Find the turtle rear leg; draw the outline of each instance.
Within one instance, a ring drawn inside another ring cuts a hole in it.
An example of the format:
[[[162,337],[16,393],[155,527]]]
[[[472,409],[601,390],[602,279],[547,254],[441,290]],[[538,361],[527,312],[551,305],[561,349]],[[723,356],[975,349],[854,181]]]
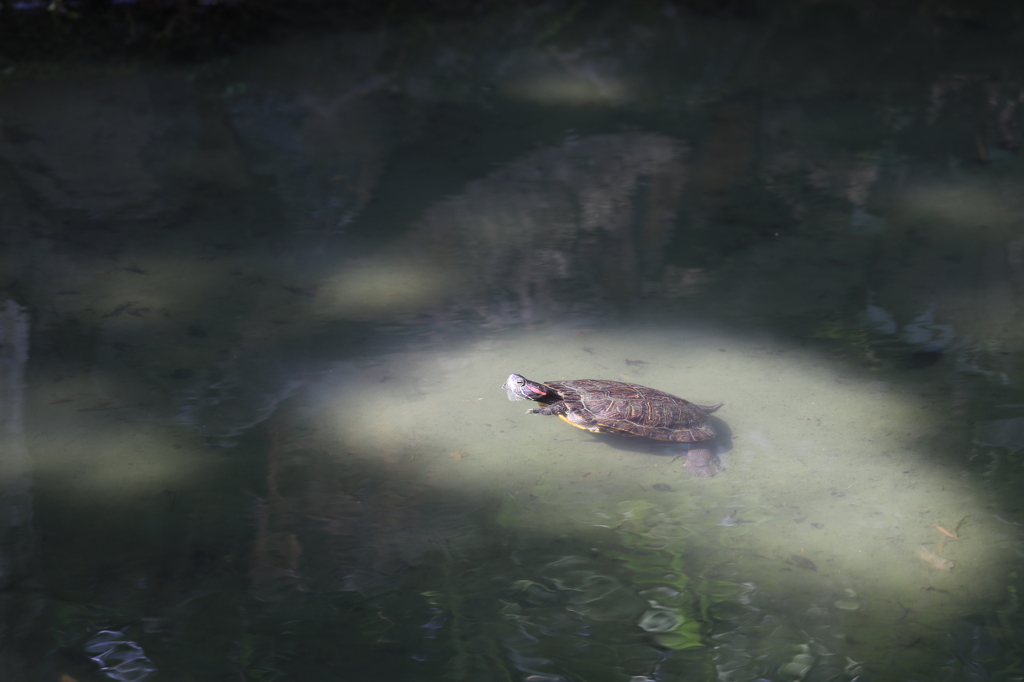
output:
[[[711,477],[722,470],[718,456],[709,447],[697,446],[691,446],[687,452],[684,467],[686,469],[695,476],[705,478]]]

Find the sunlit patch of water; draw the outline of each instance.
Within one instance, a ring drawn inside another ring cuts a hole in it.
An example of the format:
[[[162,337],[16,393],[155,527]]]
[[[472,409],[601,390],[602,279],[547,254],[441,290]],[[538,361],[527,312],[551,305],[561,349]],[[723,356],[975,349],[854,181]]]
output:
[[[941,422],[932,399],[892,376],[862,370],[844,360],[768,334],[746,339],[712,327],[629,324],[580,330],[552,329],[497,333],[455,349],[375,357],[338,366],[304,396],[304,413],[322,450],[337,457],[375,460],[392,469],[412,468],[424,484],[449,496],[504,500],[501,522],[549,536],[584,535],[589,527],[618,527],[623,502],[631,499],[664,511],[683,530],[687,551],[703,557],[697,570],[751,586],[753,603],[771,604],[774,617],[803,629],[809,610],[817,612],[825,643],[799,642],[819,664],[843,650],[849,655],[879,655],[906,627],[908,620],[924,631],[944,628],[950,614],[980,611],[1003,598],[1002,585],[1021,538],[994,516],[977,481],[963,475],[966,444]],[[727,470],[711,481],[691,478],[671,455],[624,451],[553,419],[524,414],[519,404],[509,403],[499,385],[511,370],[535,379],[604,378],[645,383],[699,402],[726,402],[717,414],[732,435],[722,458]],[[655,530],[644,531],[652,549],[671,551]],[[782,667],[804,665],[795,658]]]

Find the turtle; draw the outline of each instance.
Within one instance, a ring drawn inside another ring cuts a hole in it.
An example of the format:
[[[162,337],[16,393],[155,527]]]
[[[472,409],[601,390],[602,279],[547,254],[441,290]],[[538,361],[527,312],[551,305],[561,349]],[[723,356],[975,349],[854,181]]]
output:
[[[722,405],[698,405],[659,390],[629,382],[593,379],[535,382],[513,372],[501,388],[506,391],[510,401],[533,400],[542,406],[526,411],[532,414],[555,415],[573,426],[596,433],[613,433],[688,444],[685,468],[697,477],[709,477],[722,470],[711,442],[717,435],[709,415]]]

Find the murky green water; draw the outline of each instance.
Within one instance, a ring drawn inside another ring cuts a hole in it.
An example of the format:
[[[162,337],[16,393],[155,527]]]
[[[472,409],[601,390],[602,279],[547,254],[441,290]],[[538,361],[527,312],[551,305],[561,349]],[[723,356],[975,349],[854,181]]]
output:
[[[1024,481],[1024,225],[1021,18],[1009,12],[957,13],[926,4],[915,12],[797,3],[738,17],[696,15],[664,5],[629,11],[552,4],[462,23],[297,37],[189,67],[70,67],[58,75],[13,69],[0,87],[0,380],[2,438],[0,678],[12,680],[521,680],[525,682],[724,680],[1012,680],[1024,678],[1024,624],[1018,601],[1024,521],[1019,492]],[[713,416],[724,472],[708,480],[689,476],[676,445],[588,434],[509,402],[499,386],[512,371],[536,380],[603,378],[646,384],[703,404],[725,403]]]

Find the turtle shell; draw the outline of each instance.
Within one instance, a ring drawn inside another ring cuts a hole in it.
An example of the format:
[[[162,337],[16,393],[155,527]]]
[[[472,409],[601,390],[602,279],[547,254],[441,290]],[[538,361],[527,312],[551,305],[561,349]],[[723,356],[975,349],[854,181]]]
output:
[[[664,392],[632,383],[608,380],[570,380],[545,382],[547,386],[559,394],[565,406],[564,420],[577,427],[592,431],[625,434],[665,441],[694,443],[714,439],[716,433],[708,414],[719,406],[701,406]]]

